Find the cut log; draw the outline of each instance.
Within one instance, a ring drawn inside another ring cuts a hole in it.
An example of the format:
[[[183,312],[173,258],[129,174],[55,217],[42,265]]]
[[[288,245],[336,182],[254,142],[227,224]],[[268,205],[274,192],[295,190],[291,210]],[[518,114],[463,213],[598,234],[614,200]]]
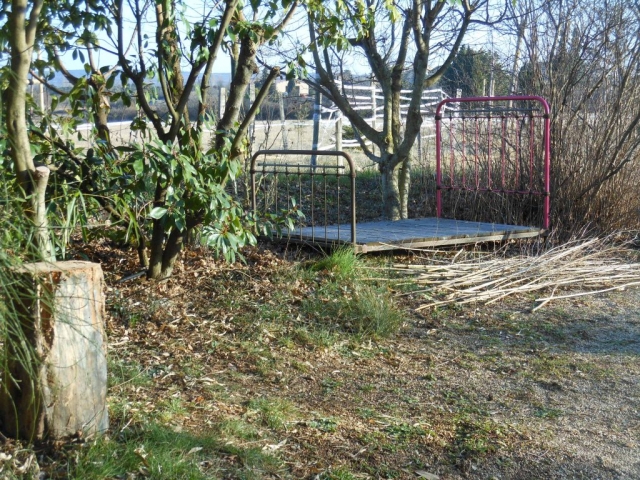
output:
[[[66,262],[27,264],[14,271],[21,285],[25,285],[24,294],[19,298],[8,299],[19,315],[21,325],[6,346],[9,360],[0,395],[0,425],[6,435],[32,441],[47,438],[57,438],[81,434],[87,437],[104,431],[108,428],[108,415],[106,402],[107,382],[106,340],[104,326],[104,280],[100,265],[88,262],[70,261]],[[24,353],[27,349],[33,354],[25,366]]]

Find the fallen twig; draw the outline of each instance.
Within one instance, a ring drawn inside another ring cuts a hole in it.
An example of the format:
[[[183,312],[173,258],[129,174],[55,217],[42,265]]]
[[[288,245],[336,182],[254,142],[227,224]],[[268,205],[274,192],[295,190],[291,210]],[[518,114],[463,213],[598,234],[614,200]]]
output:
[[[449,263],[394,265],[391,270],[413,278],[414,282],[425,287],[424,291],[441,294],[440,298],[420,306],[417,310],[454,303],[462,304],[472,302],[493,303],[513,295],[551,290],[551,296],[536,299],[535,311],[553,300],[601,293],[636,285],[640,285],[640,264],[636,262],[638,255],[637,251],[615,243],[610,238],[600,239],[595,238],[584,241],[575,241],[556,247],[536,256],[499,257],[492,255],[466,259],[458,252]],[[556,291],[578,289],[562,295],[556,295]]]

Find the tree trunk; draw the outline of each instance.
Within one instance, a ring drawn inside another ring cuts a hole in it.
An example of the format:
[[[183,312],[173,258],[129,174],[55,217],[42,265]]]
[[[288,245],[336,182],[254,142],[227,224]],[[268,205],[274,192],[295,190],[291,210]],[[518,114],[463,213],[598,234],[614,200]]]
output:
[[[162,261],[164,250],[164,243],[166,236],[161,218],[160,220],[154,220],[150,245],[151,253],[148,260],[147,277],[149,279],[162,279]]]
[[[100,265],[88,262],[68,262],[27,264],[15,270],[16,282],[23,287],[19,298],[11,298],[12,309],[18,313],[21,322],[11,331],[9,341],[5,347],[9,360],[3,375],[3,388],[0,392],[0,421],[4,432],[8,435],[29,441],[70,436],[80,432],[87,435],[103,432],[108,428],[106,340],[104,329],[104,281]]]
[[[11,157],[15,166],[17,177],[25,195],[29,199],[26,215],[32,222],[35,229],[35,243],[41,259],[55,262],[55,253],[50,239],[46,214],[45,195],[50,170],[45,166],[34,167],[26,120],[26,93],[35,37],[38,16],[42,7],[42,0],[34,1],[27,21],[27,0],[14,0],[8,22],[9,28],[9,42],[11,50],[11,71],[7,93],[7,131]]]
[[[167,278],[172,275],[175,263],[182,249],[187,230],[181,231],[174,227],[171,232],[168,238],[163,255],[162,262],[161,275],[160,273],[161,278]]]
[[[141,230],[138,234],[138,243],[136,246],[139,261],[140,265],[143,269],[149,269],[149,258],[147,252],[146,241],[146,237]]]
[[[397,169],[391,169],[382,163],[381,165],[383,201],[384,217],[388,220],[400,220],[402,218],[402,212],[400,200],[400,194]]]
[[[246,90],[251,81],[252,75],[259,72],[255,59],[257,54],[258,45],[247,34],[241,41],[240,49],[237,60],[235,73],[232,79],[232,81],[224,110],[224,114],[218,123],[217,128],[218,132],[216,136],[215,145],[216,149],[221,150],[224,146],[225,141],[228,137],[230,131],[238,120],[245,95]]]
[[[147,278],[152,279],[158,279],[162,278],[162,268],[164,245],[166,237],[165,226],[165,217],[154,219],[150,244],[150,255],[147,273]],[[154,207],[164,207],[166,202],[167,187],[162,185],[162,181],[158,180],[154,196]]]
[[[401,209],[401,219],[407,219],[409,215],[408,212],[408,205],[410,188],[411,168],[411,157],[407,156],[399,166],[398,178],[399,188],[399,197]]]

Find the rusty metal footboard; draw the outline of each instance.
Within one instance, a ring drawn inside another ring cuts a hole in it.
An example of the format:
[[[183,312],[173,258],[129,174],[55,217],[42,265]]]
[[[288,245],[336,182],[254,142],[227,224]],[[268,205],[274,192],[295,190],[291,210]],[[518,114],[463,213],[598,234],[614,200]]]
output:
[[[305,243],[332,245],[350,243],[356,246],[356,194],[355,189],[356,173],[353,161],[349,155],[342,151],[290,150],[260,150],[251,157],[250,172],[251,204],[255,216],[286,215],[293,211],[301,211],[305,217],[299,220],[293,229],[284,228],[288,239]],[[348,203],[344,207],[341,196],[341,181],[348,177]],[[338,230],[337,240],[327,234],[330,224],[333,231]],[[339,234],[342,227],[343,235]]]

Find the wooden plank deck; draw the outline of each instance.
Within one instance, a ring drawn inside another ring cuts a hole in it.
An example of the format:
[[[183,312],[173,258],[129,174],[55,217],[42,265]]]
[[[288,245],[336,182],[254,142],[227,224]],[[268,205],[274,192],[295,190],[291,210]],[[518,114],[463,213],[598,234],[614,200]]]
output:
[[[421,218],[396,221],[383,221],[359,223],[356,226],[356,251],[360,253],[407,248],[419,248],[499,241],[536,237],[546,232],[538,227],[530,227],[435,218]],[[307,227],[295,230],[288,239],[291,241],[326,246],[351,243],[351,228],[349,224],[317,227]]]

